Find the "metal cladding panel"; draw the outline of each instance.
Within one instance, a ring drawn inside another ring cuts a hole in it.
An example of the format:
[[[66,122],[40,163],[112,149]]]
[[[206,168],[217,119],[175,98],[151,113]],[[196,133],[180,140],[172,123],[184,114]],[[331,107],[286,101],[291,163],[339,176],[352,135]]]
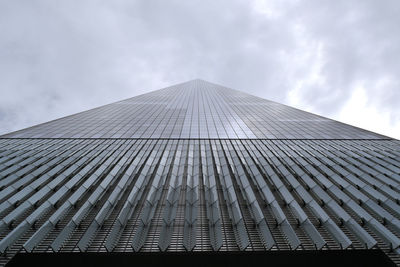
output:
[[[55,252],[159,252],[323,250],[381,249],[396,262],[400,264],[400,141],[392,139],[223,87],[196,80],[116,103],[6,135],[0,139],[0,264],[7,263],[16,253]]]
[[[400,157],[400,140],[365,140],[352,143],[355,154],[350,155],[345,149],[349,141],[327,140],[147,140],[140,139],[110,140],[87,139],[84,145],[77,139],[62,139],[64,146],[71,148],[82,144],[82,153],[70,153],[71,157],[63,157],[66,151],[48,145],[54,139],[19,139],[12,143],[2,142],[0,149],[2,162],[0,174],[3,185],[0,195],[2,209],[0,222],[1,232],[0,250],[4,257],[23,248],[27,251],[118,251],[178,251],[316,249],[372,248],[377,246],[392,253],[398,252],[400,246],[399,211],[400,180],[396,171],[400,164],[393,164]],[[39,155],[32,160],[42,162],[28,173],[18,173],[32,162],[24,163],[24,157],[8,157],[6,151],[15,151],[20,155],[31,154]],[[390,194],[382,187],[375,186],[362,175],[373,171],[391,180],[391,185],[379,182],[391,189]],[[48,153],[54,156],[42,161]],[[8,169],[18,166],[9,174]],[[21,184],[24,177],[30,177]],[[16,178],[9,179],[14,173]],[[46,164],[52,161],[58,164]]]

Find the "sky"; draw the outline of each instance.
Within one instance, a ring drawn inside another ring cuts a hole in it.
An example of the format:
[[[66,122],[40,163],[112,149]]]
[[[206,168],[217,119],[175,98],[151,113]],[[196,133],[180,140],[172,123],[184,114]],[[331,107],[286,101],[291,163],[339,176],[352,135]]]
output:
[[[147,0],[143,1],[121,0],[58,0],[0,0],[0,134],[20,129],[182,82],[199,78],[350,124],[395,138],[400,139],[400,0],[336,0],[274,1],[200,0]]]

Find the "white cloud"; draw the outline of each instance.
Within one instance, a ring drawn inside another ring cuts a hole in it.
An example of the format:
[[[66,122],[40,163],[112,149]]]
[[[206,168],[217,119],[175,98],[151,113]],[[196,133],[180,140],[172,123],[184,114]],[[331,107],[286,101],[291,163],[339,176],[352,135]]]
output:
[[[391,137],[400,139],[400,125],[393,124],[390,117],[391,116],[388,111],[380,110],[376,107],[369,104],[367,94],[365,88],[361,87],[358,87],[354,89],[350,98],[345,104],[342,108],[337,116],[338,120],[349,124],[354,125],[375,132]]]
[[[389,130],[398,129],[400,122],[400,36],[397,32],[400,24],[400,1],[377,2],[372,0],[354,1],[256,1],[251,4],[246,1],[137,1],[83,1],[19,0],[0,2],[0,133],[8,132],[149,91],[196,78],[200,78],[221,84],[269,99],[297,106],[325,116],[339,119],[353,95],[356,85],[363,84],[365,95],[365,107],[375,112],[379,118],[369,123]],[[362,127],[358,122],[363,118],[352,120]],[[387,135],[400,138],[397,133]]]

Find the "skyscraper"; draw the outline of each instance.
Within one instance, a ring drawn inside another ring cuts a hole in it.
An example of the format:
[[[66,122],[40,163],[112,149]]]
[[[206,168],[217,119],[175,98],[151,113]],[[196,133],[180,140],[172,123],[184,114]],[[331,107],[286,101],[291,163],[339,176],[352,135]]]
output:
[[[400,263],[400,141],[201,80],[194,80],[0,136],[0,243],[1,263],[19,264],[36,262],[65,264],[84,259],[101,263],[100,259],[117,261],[133,259],[148,260],[147,255],[167,265],[168,257],[181,256],[173,262],[210,259],[239,264],[242,260],[261,259],[273,262],[305,264],[320,263],[344,264],[351,258],[356,265]]]

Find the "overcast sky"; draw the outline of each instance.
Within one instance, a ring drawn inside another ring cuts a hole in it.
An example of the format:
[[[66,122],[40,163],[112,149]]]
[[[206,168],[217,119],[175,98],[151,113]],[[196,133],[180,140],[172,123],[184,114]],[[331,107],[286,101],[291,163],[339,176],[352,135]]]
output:
[[[0,134],[19,129],[192,79],[199,78],[302,109],[400,139],[400,1],[353,0],[335,1],[252,1],[184,0],[176,1],[158,0],[128,1],[38,0],[2,0],[0,4]]]

